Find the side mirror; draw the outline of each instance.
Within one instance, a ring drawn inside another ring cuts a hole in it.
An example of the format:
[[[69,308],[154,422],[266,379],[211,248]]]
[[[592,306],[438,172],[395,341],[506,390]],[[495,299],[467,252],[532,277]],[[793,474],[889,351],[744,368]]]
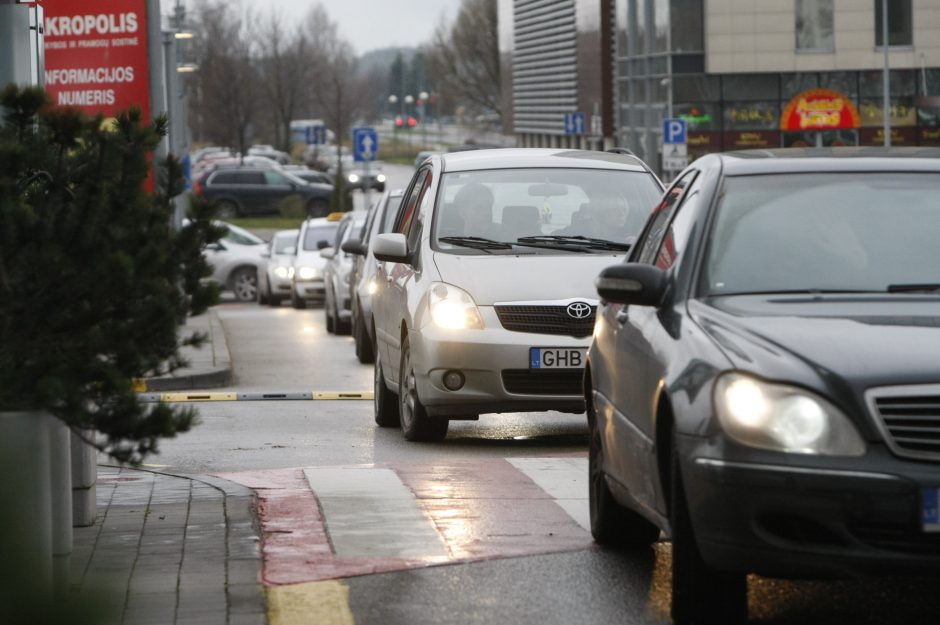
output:
[[[330,247],[330,245],[329,241],[325,240],[319,240],[317,243],[317,248],[318,250],[322,250],[325,248]]]
[[[331,247],[326,247],[321,249],[319,253],[321,257],[328,260],[334,258],[335,254],[335,250]]]
[[[366,256],[369,247],[362,241],[358,239],[351,239],[342,243],[341,247],[342,251],[351,254],[361,256]]]
[[[667,287],[667,281],[666,272],[654,266],[636,263],[625,263],[605,268],[595,280],[595,286],[601,298],[610,302],[631,305],[649,306],[658,307],[661,303]]]
[[[385,233],[377,236],[373,245],[373,254],[378,260],[391,262],[410,263],[411,259],[408,252],[406,235],[399,233]]]

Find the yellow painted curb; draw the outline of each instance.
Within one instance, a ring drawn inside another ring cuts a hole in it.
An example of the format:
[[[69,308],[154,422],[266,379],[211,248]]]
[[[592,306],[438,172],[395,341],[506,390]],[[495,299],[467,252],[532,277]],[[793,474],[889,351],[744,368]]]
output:
[[[354,625],[355,621],[349,606],[349,587],[338,581],[324,581],[266,588],[269,625]]]
[[[132,380],[132,391],[136,393],[147,393],[147,382],[143,379],[138,379],[136,378]]]
[[[159,399],[164,402],[191,402],[214,401],[237,401],[237,394],[228,392],[209,392],[207,393],[162,393]]]
[[[373,391],[356,392],[315,392],[313,394],[313,400],[369,400],[373,399],[374,393]]]

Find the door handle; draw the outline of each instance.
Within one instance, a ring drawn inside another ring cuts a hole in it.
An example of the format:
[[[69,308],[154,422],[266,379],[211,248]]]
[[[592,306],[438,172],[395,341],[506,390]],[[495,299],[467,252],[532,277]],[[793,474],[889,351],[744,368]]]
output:
[[[628,312],[624,307],[616,313],[615,318],[618,324],[623,325],[627,321],[629,316]]]

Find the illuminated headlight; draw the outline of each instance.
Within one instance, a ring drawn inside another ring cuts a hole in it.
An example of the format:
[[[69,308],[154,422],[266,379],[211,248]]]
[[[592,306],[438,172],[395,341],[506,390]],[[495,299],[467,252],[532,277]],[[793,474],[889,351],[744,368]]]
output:
[[[483,325],[482,318],[476,305],[471,296],[464,291],[454,286],[442,283],[436,283],[431,286],[429,293],[429,307],[432,321],[439,327],[446,329],[481,329]]]
[[[376,176],[376,180],[381,183],[386,181],[386,177],[385,175],[380,173]]]
[[[288,267],[283,266],[279,266],[275,268],[274,273],[278,278],[286,279],[290,277],[290,271]]]
[[[866,446],[853,423],[842,411],[823,398],[809,391],[792,386],[768,383],[740,373],[727,373],[717,380],[714,393],[715,406],[718,419],[725,433],[738,442],[748,446],[792,453],[846,456],[859,456],[865,454]]]
[[[320,277],[320,273],[319,269],[306,266],[302,266],[297,271],[297,275],[298,279],[306,281],[315,279]]]
[[[377,290],[377,286],[378,286],[375,280],[370,280],[367,286],[367,291],[369,295],[373,295],[375,294]]]
[[[348,181],[351,183],[357,183],[360,179],[358,175],[356,174],[350,174],[348,177]]]

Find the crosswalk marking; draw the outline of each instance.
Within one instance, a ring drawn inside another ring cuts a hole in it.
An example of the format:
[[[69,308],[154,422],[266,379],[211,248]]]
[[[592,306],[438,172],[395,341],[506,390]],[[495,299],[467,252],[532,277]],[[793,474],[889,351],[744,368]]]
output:
[[[376,468],[317,468],[304,471],[307,480],[319,501],[325,517],[328,531],[336,555],[342,557],[381,557],[416,558],[446,561],[449,554],[440,536],[416,503],[414,495],[391,469]]]
[[[590,531],[588,495],[588,462],[586,458],[509,458],[508,461],[516,468],[524,473],[546,492],[555,499],[557,504],[563,509],[585,530]]]

